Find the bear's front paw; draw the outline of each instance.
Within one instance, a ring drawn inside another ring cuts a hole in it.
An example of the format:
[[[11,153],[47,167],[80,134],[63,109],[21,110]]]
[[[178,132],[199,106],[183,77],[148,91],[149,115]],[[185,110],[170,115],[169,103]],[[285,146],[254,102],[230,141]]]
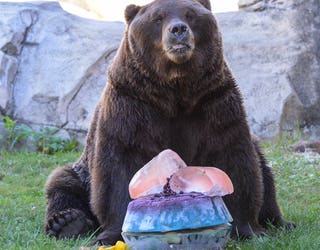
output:
[[[45,231],[49,236],[53,236],[59,239],[68,238],[72,238],[77,237],[83,235],[87,233],[94,228],[94,222],[86,217],[82,211],[75,209],[68,209],[59,212],[55,214],[47,220],[45,227]]]
[[[296,228],[296,224],[294,222],[288,221],[284,219],[281,217],[276,219],[272,222],[271,222],[275,227],[282,228],[286,230],[292,230]]]

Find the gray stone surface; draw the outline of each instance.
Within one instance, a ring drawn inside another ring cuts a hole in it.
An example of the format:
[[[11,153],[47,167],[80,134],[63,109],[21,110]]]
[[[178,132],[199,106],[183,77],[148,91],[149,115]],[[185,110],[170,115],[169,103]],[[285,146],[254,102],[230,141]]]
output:
[[[263,16],[259,13],[238,12],[238,13],[219,15],[219,21],[222,28],[225,50],[225,54],[237,81],[244,96],[244,100],[248,116],[248,120],[253,132],[260,136],[265,137],[275,136],[279,132],[279,128],[285,102],[293,93],[287,73],[291,69],[299,51],[300,50],[296,43],[298,36],[296,32],[290,28],[290,16],[268,14]],[[237,28],[231,29],[223,29],[228,26]]]
[[[77,135],[83,141],[94,111],[95,106],[106,83],[106,69],[120,43],[124,29],[124,24],[119,22],[102,22],[85,19],[67,13],[61,9],[59,3],[0,3],[0,17],[1,27],[0,34],[0,60],[1,64],[0,79],[0,106],[3,113],[12,115],[21,122],[26,123],[33,127],[46,126],[60,127],[69,132],[72,136]]]
[[[302,4],[307,2],[308,5],[309,0],[305,1],[306,0],[239,0],[238,5],[238,6],[240,10],[251,11],[257,12],[267,10],[265,9],[282,10],[288,10],[293,9]]]
[[[124,23],[114,22],[102,22],[85,19],[64,12],[57,3],[0,3],[0,114],[9,116],[36,129],[45,126],[61,128],[61,135],[77,137],[83,143],[95,108],[106,82],[106,70],[120,42],[124,29]],[[320,2],[316,0],[260,1],[251,0],[256,4],[260,2],[268,6],[262,11],[245,11],[217,14],[223,36],[225,55],[242,91],[250,125],[253,132],[259,136],[266,138],[293,131],[301,128],[303,132],[314,137],[320,137],[320,44],[320,18],[319,14]]]
[[[4,142],[5,136],[5,130],[4,125],[2,121],[3,119],[3,117],[0,113],[0,149],[5,146]]]
[[[266,9],[266,4],[264,0],[239,0],[238,5],[239,9],[242,9],[252,11],[261,11],[265,9]]]
[[[248,113],[248,120],[254,132],[263,137],[268,137],[283,133],[301,129],[303,133],[314,138],[320,136],[320,48],[319,44],[320,38],[320,2],[315,0],[294,0],[276,1],[261,1],[269,6],[264,12],[241,12],[220,16],[221,26],[237,26],[237,29],[223,29],[226,53],[244,95]],[[233,39],[237,39],[236,44]]]

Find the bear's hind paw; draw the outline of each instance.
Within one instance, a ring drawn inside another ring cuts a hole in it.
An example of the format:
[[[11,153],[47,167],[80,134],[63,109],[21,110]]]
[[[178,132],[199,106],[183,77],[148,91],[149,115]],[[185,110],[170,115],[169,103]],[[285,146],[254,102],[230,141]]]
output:
[[[94,228],[94,222],[86,217],[84,213],[80,210],[74,209],[68,209],[59,212],[55,214],[47,220],[45,228],[47,235],[55,237],[59,239],[68,238],[73,238],[84,235]]]

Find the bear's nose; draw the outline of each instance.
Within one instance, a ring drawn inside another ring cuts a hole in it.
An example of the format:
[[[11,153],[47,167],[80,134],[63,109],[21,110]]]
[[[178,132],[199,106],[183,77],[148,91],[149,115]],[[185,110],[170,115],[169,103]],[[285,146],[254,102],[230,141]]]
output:
[[[170,33],[172,33],[174,36],[182,38],[183,37],[187,34],[188,30],[188,28],[186,24],[182,22],[176,22],[172,24],[169,29]]]

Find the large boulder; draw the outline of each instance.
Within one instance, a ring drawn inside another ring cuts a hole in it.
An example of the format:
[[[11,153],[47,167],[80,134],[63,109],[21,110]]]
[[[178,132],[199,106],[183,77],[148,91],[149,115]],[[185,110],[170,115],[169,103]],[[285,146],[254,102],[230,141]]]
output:
[[[248,1],[255,5],[262,2],[268,6],[263,12],[244,11],[222,14],[217,14],[223,35],[226,56],[243,93],[248,115],[248,120],[253,132],[262,137],[273,137],[283,133],[301,132],[307,136],[320,137],[320,49],[319,45],[320,37],[320,2],[315,0],[302,1],[298,0],[279,1]]]
[[[120,43],[124,29],[124,24],[119,22],[102,22],[90,20],[75,16],[63,11],[58,3],[0,3],[1,14],[0,21],[5,29],[0,31],[0,60],[1,66],[0,77],[1,81],[0,88],[0,106],[2,113],[12,115],[16,119],[33,127],[44,126],[58,127],[73,136],[77,136],[83,142],[91,120],[96,105],[106,83],[106,69]]]
[[[0,3],[0,115],[9,115],[21,122],[35,128],[46,126],[61,128],[61,133],[67,136],[76,137],[83,143],[96,105],[106,83],[106,70],[121,40],[125,24],[118,22],[103,22],[86,19],[69,14],[62,10],[58,3]],[[267,7],[262,11],[245,11],[217,14],[223,36],[225,55],[242,91],[250,125],[253,132],[262,137],[268,138],[299,129],[314,137],[319,136],[320,126],[320,68],[319,64],[320,52],[320,18],[319,14],[320,2],[316,0],[260,1],[251,0],[253,4],[263,3]]]

